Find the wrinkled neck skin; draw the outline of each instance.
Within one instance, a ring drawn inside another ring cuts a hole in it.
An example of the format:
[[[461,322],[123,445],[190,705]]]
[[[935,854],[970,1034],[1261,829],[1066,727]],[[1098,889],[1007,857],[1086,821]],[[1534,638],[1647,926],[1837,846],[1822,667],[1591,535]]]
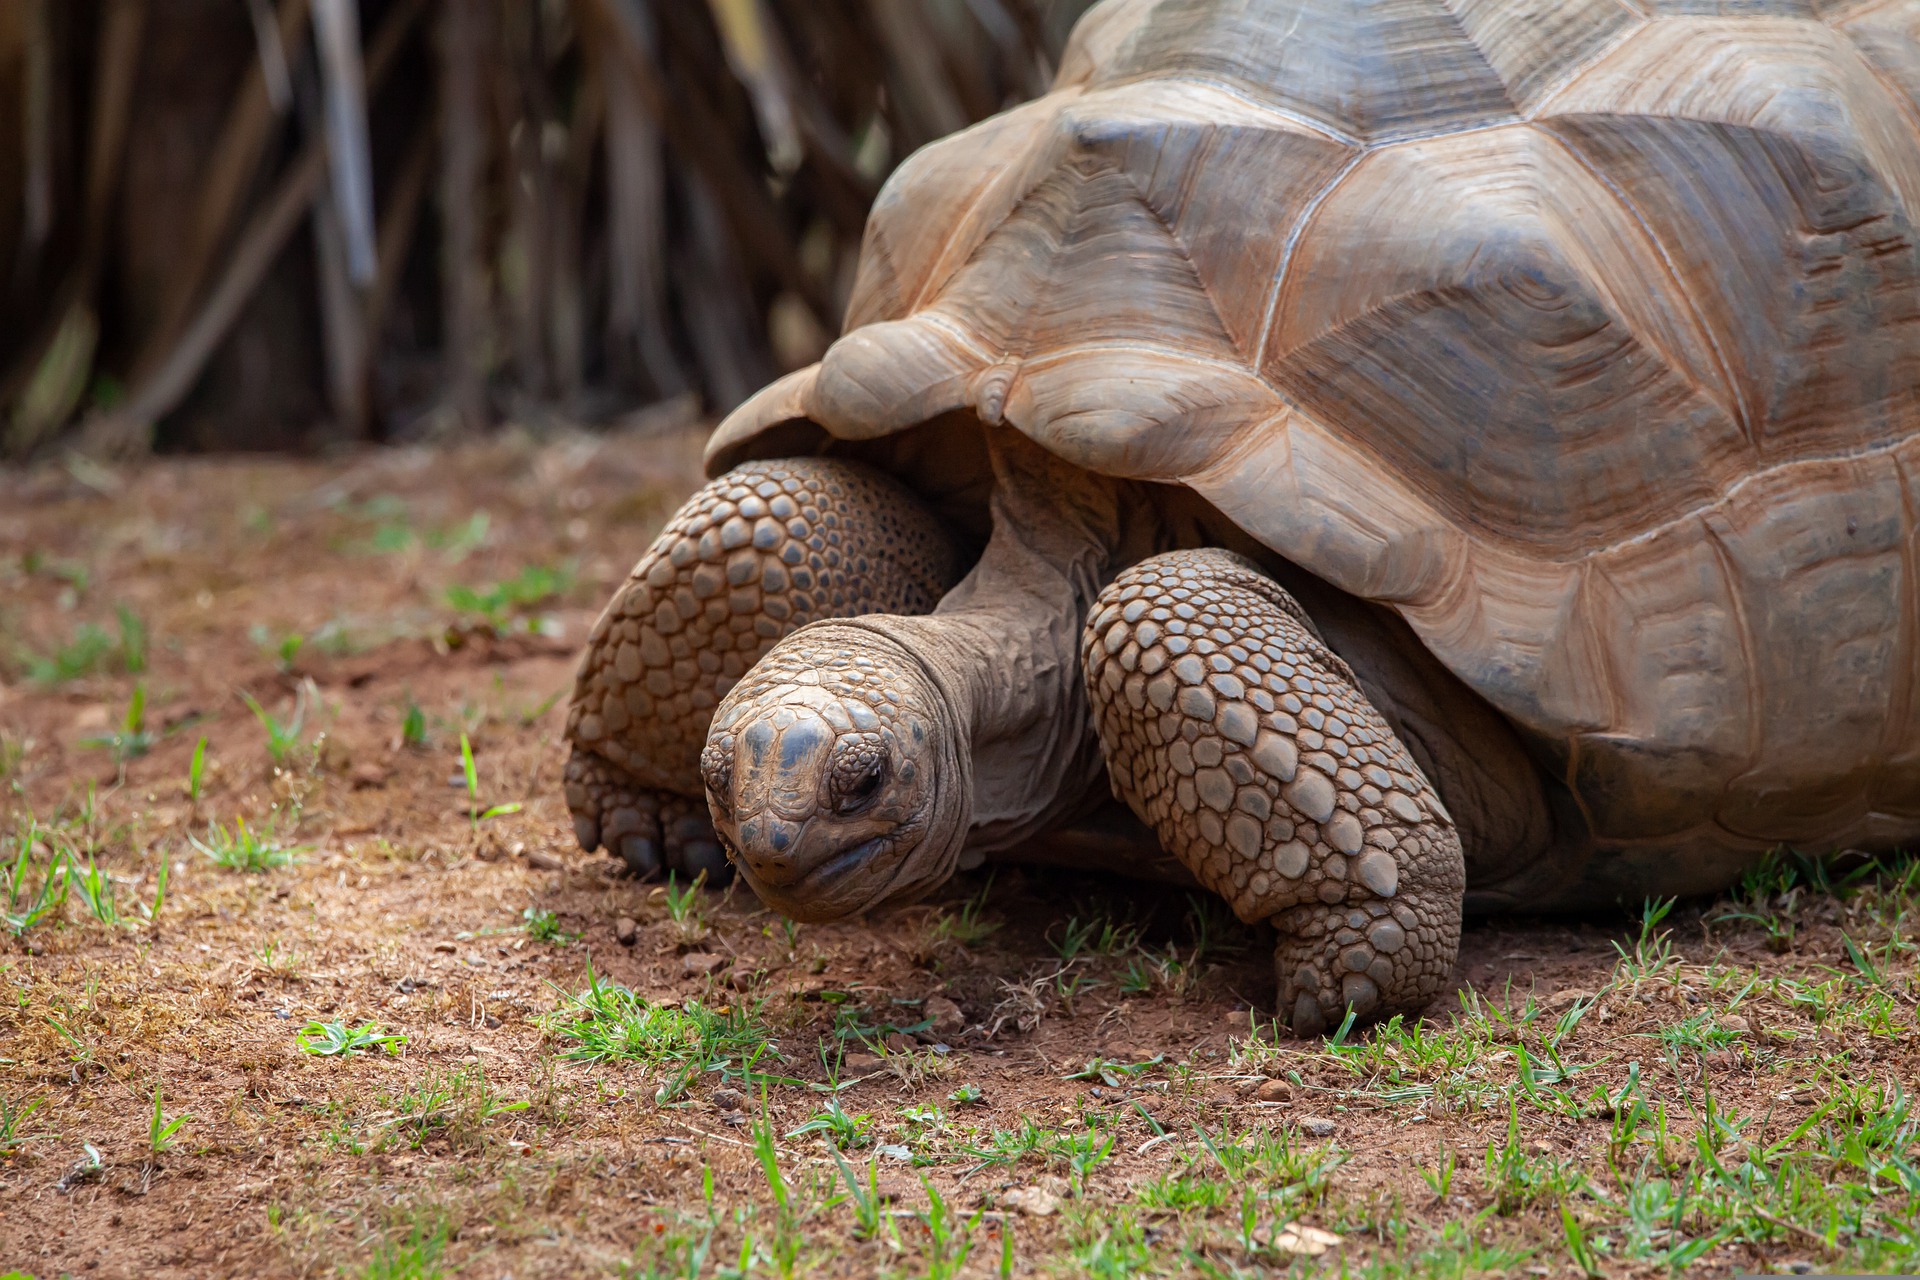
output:
[[[929,616],[864,616],[853,624],[892,639],[913,656],[944,697],[960,750],[971,750],[971,810],[950,837],[959,866],[975,866],[983,855],[1015,845],[1083,808],[1105,768],[1090,718],[1078,657],[1080,632],[1093,598],[1119,568],[1129,533],[1117,484],[1066,464],[1009,428],[988,437],[996,476],[991,539],[979,562]],[[1146,519],[1145,504],[1127,504],[1136,508],[1135,523]]]

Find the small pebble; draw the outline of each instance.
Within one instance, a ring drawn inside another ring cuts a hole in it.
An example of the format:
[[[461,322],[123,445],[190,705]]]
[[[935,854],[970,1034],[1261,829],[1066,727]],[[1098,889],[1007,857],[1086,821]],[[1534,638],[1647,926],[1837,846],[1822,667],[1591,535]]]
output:
[[[690,975],[703,976],[710,975],[726,965],[729,959],[725,956],[703,952],[693,952],[682,957],[682,970]]]
[[[743,1105],[744,1100],[742,1095],[736,1091],[725,1087],[714,1091],[711,1096],[711,1100],[714,1106],[723,1111],[735,1111],[740,1109]]]
[[[614,932],[617,942],[622,945],[631,947],[635,944],[637,937],[637,921],[627,917],[620,917],[615,924]]]
[[[936,995],[928,998],[923,1011],[931,1020],[930,1033],[941,1039],[958,1035],[965,1027],[965,1016],[957,1003],[947,997]]]
[[[1270,1079],[1260,1083],[1255,1092],[1255,1096],[1258,1101],[1265,1103],[1276,1103],[1290,1101],[1293,1095],[1292,1087],[1287,1081]]]
[[[1298,1123],[1298,1127],[1302,1133],[1315,1138],[1325,1138],[1332,1137],[1336,1131],[1336,1124],[1331,1120],[1318,1117],[1304,1117]]]
[[[1010,1207],[1030,1216],[1046,1216],[1054,1214],[1058,1208],[1058,1198],[1040,1187],[1015,1188],[1003,1194],[1003,1200]]]

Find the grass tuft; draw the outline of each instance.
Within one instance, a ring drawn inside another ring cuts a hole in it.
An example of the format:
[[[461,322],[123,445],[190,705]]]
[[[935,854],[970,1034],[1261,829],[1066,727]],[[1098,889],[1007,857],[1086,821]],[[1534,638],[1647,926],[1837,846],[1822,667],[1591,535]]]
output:
[[[662,1105],[680,1098],[698,1075],[714,1073],[725,1079],[769,1080],[754,1068],[764,1055],[779,1055],[754,1011],[737,1006],[715,1010],[694,999],[677,1008],[650,1002],[624,986],[608,983],[589,968],[587,989],[575,994],[562,993],[561,1005],[541,1020],[549,1039],[562,1046],[560,1057],[571,1062],[633,1062],[665,1072],[654,1098]]]
[[[189,836],[190,843],[224,869],[252,873],[287,867],[294,863],[303,848],[282,846],[275,841],[271,824],[264,834],[249,827],[244,818],[236,818],[231,829],[209,821],[206,840]]]
[[[379,1023],[363,1022],[359,1027],[349,1028],[342,1022],[308,1021],[297,1034],[296,1041],[300,1051],[314,1056],[341,1057],[378,1050],[397,1057],[401,1046],[407,1043],[408,1037],[398,1033],[387,1033]]]

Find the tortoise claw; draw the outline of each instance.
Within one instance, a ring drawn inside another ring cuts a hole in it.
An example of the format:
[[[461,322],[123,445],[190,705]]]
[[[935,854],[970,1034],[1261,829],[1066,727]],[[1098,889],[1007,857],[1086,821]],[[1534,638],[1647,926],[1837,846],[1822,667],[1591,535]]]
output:
[[[617,765],[577,744],[565,770],[565,789],[577,842],[588,852],[603,847],[623,860],[632,876],[648,881],[672,872],[687,880],[705,872],[708,884],[717,886],[730,880],[731,868],[700,802],[638,784]]]

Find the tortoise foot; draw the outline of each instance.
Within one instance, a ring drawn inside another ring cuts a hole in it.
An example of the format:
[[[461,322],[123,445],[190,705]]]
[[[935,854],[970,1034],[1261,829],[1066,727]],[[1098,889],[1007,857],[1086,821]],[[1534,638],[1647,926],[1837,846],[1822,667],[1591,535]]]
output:
[[[584,748],[575,745],[565,771],[565,790],[577,841],[587,852],[602,848],[622,859],[635,877],[652,880],[671,874],[688,881],[704,872],[709,886],[730,881],[732,870],[709,819],[704,802],[641,785],[617,765]]]
[[[1090,702],[1114,789],[1156,833],[1164,846],[1247,921],[1271,920],[1283,936],[1277,959],[1281,1016],[1302,1036],[1338,1028],[1349,1009],[1362,1023],[1421,1008],[1443,987],[1456,959],[1464,878],[1459,836],[1428,781],[1340,658],[1326,647],[1294,599],[1248,561],[1224,550],[1206,549],[1153,556],[1119,576],[1094,603],[1084,635],[1083,655]]]
[[[1358,885],[1348,885],[1339,904],[1305,903],[1271,917],[1281,937],[1275,955],[1278,1014],[1299,1037],[1313,1037],[1337,1031],[1350,1011],[1360,1026],[1400,1013],[1416,1013],[1432,999],[1453,969],[1457,953],[1460,913],[1459,891],[1435,893],[1399,883],[1397,856],[1391,874],[1383,861],[1366,868]],[[1403,832],[1400,839],[1406,863],[1417,866],[1424,861],[1444,867],[1451,856],[1457,865],[1459,846],[1450,829]]]

